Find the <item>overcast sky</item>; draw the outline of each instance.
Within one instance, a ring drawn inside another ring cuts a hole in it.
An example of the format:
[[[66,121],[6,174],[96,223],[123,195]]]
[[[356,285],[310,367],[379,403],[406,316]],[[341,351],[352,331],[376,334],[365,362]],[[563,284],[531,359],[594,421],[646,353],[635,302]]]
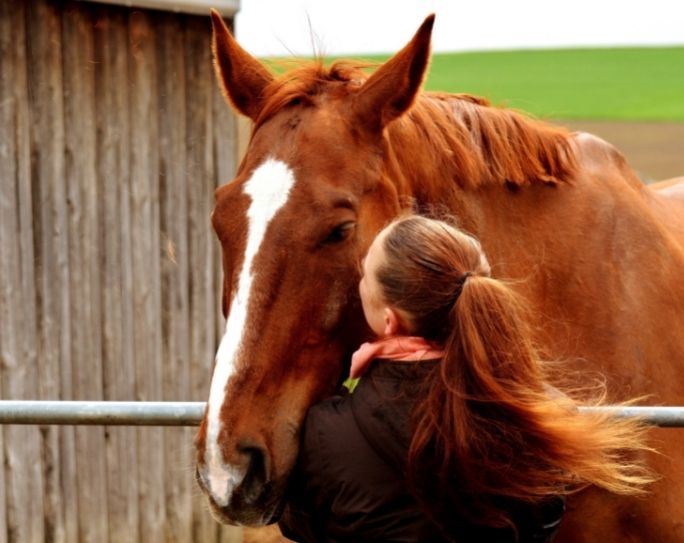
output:
[[[684,44],[684,0],[241,0],[241,9],[237,16],[236,31],[240,43],[253,54],[260,56],[312,55],[312,28],[317,52],[334,55],[395,52],[408,41],[426,15],[433,12],[437,14],[433,37],[433,51],[456,51],[550,47]]]

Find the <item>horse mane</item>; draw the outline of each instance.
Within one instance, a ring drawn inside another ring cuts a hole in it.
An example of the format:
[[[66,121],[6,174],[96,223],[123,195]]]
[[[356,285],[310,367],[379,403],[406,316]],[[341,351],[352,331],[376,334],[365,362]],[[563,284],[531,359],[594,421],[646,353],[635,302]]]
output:
[[[504,185],[512,189],[533,183],[555,184],[568,181],[577,169],[570,133],[564,128],[531,118],[517,111],[493,106],[486,99],[466,94],[425,93],[417,101],[413,109],[409,113],[409,118],[422,133],[428,134],[433,146],[438,148],[437,154],[447,158],[452,164],[450,170],[451,176],[462,188],[474,188],[487,184]],[[400,123],[396,123],[399,132],[405,129]]]
[[[388,125],[387,134],[392,145],[414,153],[419,146],[430,145],[434,156],[442,157],[440,167],[463,188],[472,188],[489,184],[505,185],[512,190],[531,183],[555,184],[568,181],[577,169],[570,133],[565,128],[535,119],[515,110],[494,106],[486,99],[471,95],[427,92],[420,95],[408,113]],[[338,95],[342,97],[359,92],[368,76],[367,69],[376,65],[345,61],[338,61],[327,67],[319,58],[289,71],[271,82],[265,91],[264,105],[255,123],[254,131],[274,115],[290,106],[298,105],[313,106],[321,95]]]

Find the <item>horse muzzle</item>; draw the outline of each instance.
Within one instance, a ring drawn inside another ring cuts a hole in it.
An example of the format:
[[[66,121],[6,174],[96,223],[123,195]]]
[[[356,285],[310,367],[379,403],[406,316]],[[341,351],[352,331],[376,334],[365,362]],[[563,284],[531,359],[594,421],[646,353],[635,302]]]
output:
[[[284,485],[273,484],[270,478],[266,451],[260,447],[250,443],[244,443],[237,446],[236,464],[227,464],[215,458],[208,458],[203,462],[198,462],[196,470],[196,479],[200,487],[208,498],[213,516],[220,522],[226,524],[253,526],[261,526],[275,522],[282,511],[283,495],[281,489]]]

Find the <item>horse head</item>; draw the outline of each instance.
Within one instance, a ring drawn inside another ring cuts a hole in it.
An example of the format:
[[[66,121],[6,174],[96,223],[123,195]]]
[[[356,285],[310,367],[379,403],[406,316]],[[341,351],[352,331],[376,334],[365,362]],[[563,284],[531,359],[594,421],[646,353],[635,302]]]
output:
[[[358,265],[375,233],[403,207],[407,194],[402,188],[402,173],[388,152],[386,126],[409,110],[420,88],[428,62],[433,16],[427,18],[408,45],[369,76],[343,63],[328,70],[317,64],[274,78],[263,65],[238,45],[217,13],[213,12],[213,50],[217,75],[230,105],[254,122],[251,140],[234,180],[218,189],[211,222],[221,244],[223,264],[223,312],[228,321],[218,349],[206,412],[196,439],[197,479],[219,521],[256,526],[273,522],[279,513],[289,473],[296,460],[300,427],[309,405],[331,393],[344,374],[346,357],[367,332],[357,295]]]

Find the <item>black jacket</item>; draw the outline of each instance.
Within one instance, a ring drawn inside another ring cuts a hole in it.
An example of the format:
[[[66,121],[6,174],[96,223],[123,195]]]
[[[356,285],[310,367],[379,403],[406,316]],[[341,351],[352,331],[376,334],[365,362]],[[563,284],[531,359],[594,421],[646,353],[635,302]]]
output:
[[[405,480],[405,464],[412,433],[411,415],[422,390],[425,379],[435,365],[435,361],[404,363],[376,360],[352,395],[333,397],[311,408],[305,422],[299,459],[290,483],[287,506],[279,524],[284,536],[299,542],[361,543],[366,542],[430,542],[547,543],[553,539],[564,510],[563,499],[553,500],[543,506],[516,504],[514,516],[519,534],[518,540],[511,530],[494,529],[477,525],[458,519],[447,535],[432,522],[415,500]]]

